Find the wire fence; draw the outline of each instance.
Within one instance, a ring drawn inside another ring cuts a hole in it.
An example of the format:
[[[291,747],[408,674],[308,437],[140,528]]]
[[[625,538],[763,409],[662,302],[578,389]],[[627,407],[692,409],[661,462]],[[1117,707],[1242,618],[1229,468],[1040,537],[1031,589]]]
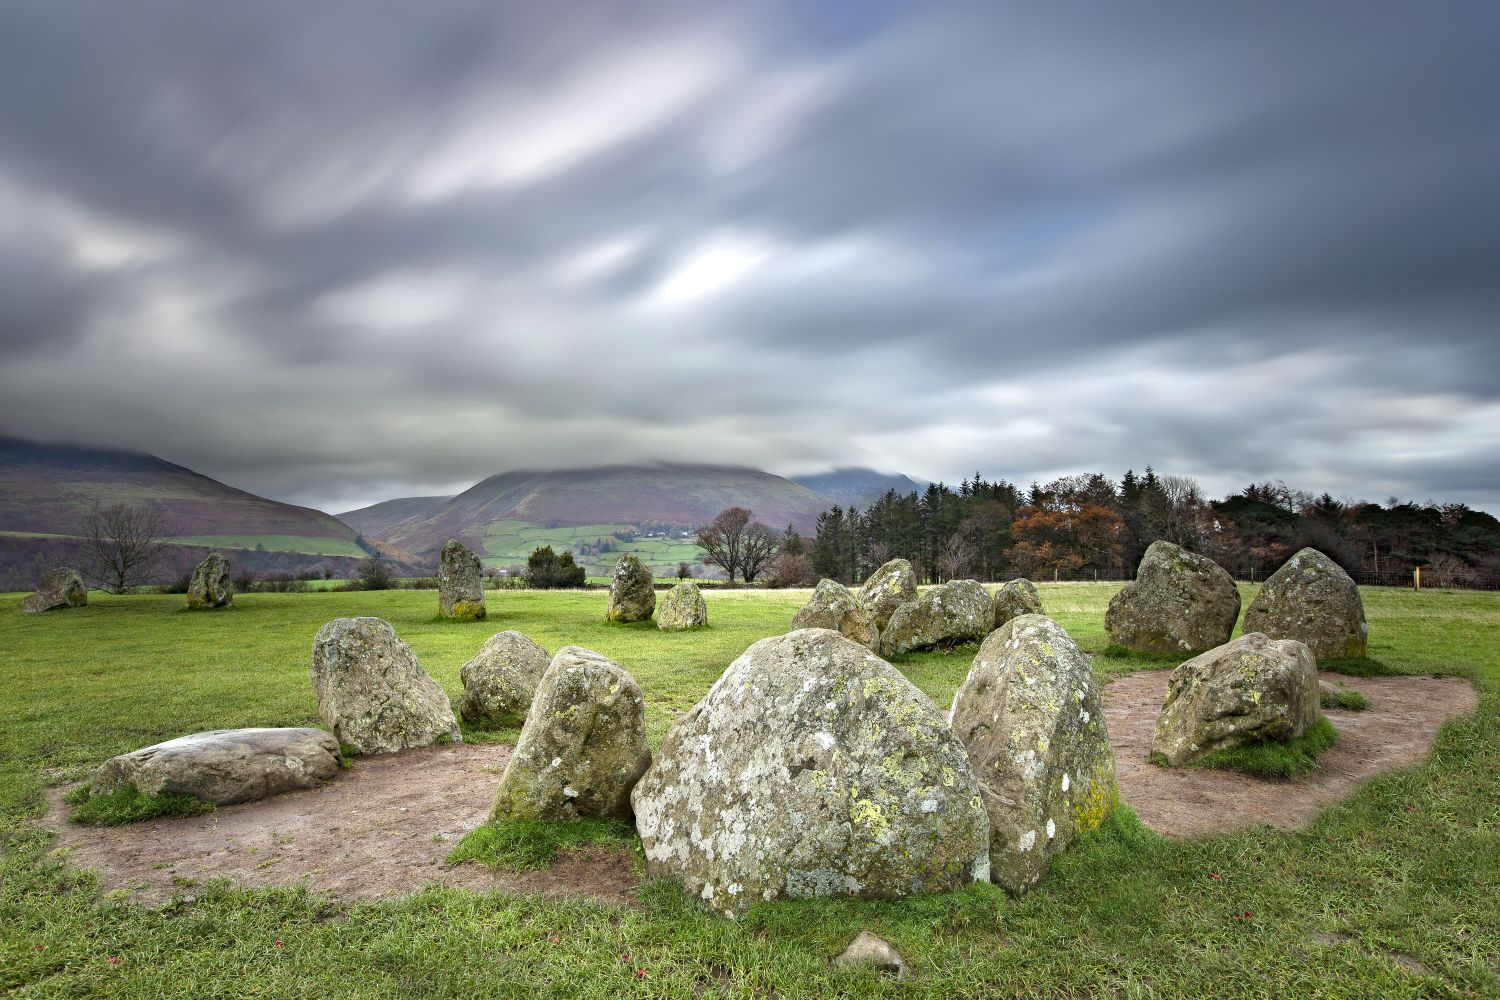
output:
[[[1483,574],[1465,570],[1456,572],[1423,568],[1419,575],[1413,570],[1382,572],[1357,571],[1350,574],[1357,584],[1364,586],[1376,586],[1412,589],[1441,589],[1491,591],[1500,591],[1500,575]],[[1127,582],[1134,579],[1134,574],[1111,571],[1088,571],[1039,573],[1033,578],[1035,582]],[[1274,571],[1258,567],[1241,568],[1235,571],[1225,567],[1238,583],[1260,584]]]

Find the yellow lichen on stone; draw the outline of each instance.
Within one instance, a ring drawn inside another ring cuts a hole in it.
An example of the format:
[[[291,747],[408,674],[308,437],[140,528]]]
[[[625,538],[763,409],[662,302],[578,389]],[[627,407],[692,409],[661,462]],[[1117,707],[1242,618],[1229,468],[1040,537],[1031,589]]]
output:
[[[1119,804],[1118,789],[1114,780],[1102,782],[1091,778],[1088,788],[1075,798],[1074,806],[1075,834],[1083,834],[1098,828]]]

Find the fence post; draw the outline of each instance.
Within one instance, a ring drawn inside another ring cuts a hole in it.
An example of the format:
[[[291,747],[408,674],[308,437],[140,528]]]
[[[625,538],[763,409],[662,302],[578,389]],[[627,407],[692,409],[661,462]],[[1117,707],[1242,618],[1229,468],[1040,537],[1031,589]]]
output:
[[[1415,591],[1421,591],[1421,570],[1420,566],[1415,567],[1413,572],[1414,588]]]

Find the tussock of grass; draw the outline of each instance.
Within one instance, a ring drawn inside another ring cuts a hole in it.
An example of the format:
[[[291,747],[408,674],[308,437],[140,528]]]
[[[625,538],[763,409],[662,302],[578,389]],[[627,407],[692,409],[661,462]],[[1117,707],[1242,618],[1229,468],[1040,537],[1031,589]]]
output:
[[[186,817],[213,811],[213,805],[194,796],[182,794],[146,795],[130,784],[105,794],[91,795],[86,785],[81,785],[68,793],[64,800],[75,807],[70,814],[70,820],[76,823],[110,826],[137,822],[161,816]]]
[[[1339,687],[1331,690],[1326,688],[1320,692],[1320,706],[1325,709],[1340,709],[1352,711],[1364,711],[1368,706],[1368,700],[1365,695],[1352,689]]]
[[[1339,740],[1337,731],[1326,717],[1322,717],[1301,737],[1282,742],[1268,742],[1239,748],[1215,751],[1193,762],[1191,766],[1237,771],[1265,777],[1288,778],[1309,772],[1315,768],[1317,756],[1333,746]]]
[[[1179,664],[1190,658],[1193,654],[1186,652],[1163,652],[1138,650],[1123,646],[1112,644],[1107,646],[1102,650],[1100,655],[1111,659],[1134,660],[1156,663],[1173,664]]]
[[[591,843],[624,849],[637,848],[639,843],[633,827],[623,821],[586,818],[567,822],[529,821],[510,821],[487,823],[470,832],[451,851],[448,858],[450,865],[474,860],[491,868],[517,871],[546,869],[551,866],[560,850],[577,848]]]

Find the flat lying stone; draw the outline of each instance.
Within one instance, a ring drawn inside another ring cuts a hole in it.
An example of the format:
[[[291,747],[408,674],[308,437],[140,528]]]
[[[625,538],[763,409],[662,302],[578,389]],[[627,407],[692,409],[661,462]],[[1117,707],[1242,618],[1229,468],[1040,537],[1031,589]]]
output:
[[[191,734],[111,758],[97,769],[89,785],[92,794],[104,794],[130,784],[145,795],[186,794],[217,805],[230,805],[312,787],[337,775],[341,768],[339,744],[331,734],[315,728],[244,728]]]

